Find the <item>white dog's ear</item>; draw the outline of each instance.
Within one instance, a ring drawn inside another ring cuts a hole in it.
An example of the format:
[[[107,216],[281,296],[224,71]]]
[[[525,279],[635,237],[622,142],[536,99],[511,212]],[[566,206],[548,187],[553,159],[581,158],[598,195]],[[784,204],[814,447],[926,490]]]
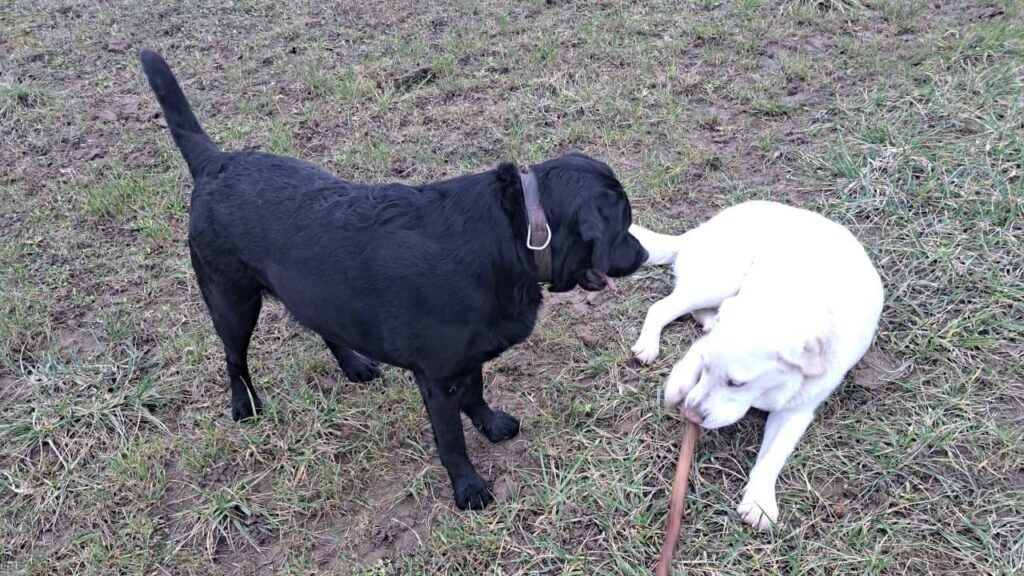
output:
[[[783,347],[779,352],[779,361],[785,365],[798,368],[804,376],[811,377],[820,376],[826,372],[828,367],[827,358],[828,353],[827,346],[827,338],[823,336],[815,336],[791,347]]]

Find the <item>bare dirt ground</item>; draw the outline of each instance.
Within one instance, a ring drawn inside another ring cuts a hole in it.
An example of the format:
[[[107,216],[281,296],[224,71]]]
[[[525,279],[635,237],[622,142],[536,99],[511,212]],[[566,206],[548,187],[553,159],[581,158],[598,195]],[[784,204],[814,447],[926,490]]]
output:
[[[611,163],[630,193],[637,222],[679,233],[731,203],[768,197],[821,211],[850,227],[864,242],[883,273],[888,299],[876,345],[820,415],[780,479],[781,524],[765,535],[741,526],[732,510],[758,447],[763,420],[758,414],[702,438],[677,563],[678,574],[1010,574],[1024,571],[1024,135],[1024,9],[1020,1],[769,0],[328,3],[239,1],[161,3],[3,0],[0,14],[0,572],[19,574],[647,574],[656,557],[666,515],[679,421],[659,406],[660,382],[697,332],[689,319],[669,327],[657,366],[638,368],[628,357],[647,306],[669,290],[667,271],[645,268],[614,294],[574,293],[548,300],[534,336],[487,367],[487,396],[523,421],[520,438],[492,446],[467,426],[470,453],[499,498],[482,514],[456,511],[414,385],[396,369],[374,384],[349,384],[316,338],[295,325],[278,305],[266,306],[250,353],[253,375],[269,406],[259,423],[239,426],[230,421],[221,350],[196,289],[184,245],[190,180],[134,59],[139,47],[156,47],[172,63],[208,132],[224,147],[298,155],[352,180],[419,182],[492,167],[500,161],[535,162],[575,148]]]

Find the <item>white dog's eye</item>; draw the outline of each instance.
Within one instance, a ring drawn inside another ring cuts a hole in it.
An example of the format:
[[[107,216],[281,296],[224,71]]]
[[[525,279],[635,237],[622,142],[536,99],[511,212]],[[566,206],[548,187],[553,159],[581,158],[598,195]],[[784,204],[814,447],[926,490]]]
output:
[[[741,387],[745,385],[745,383],[743,382],[739,382],[730,378],[726,382],[727,386],[732,387]]]

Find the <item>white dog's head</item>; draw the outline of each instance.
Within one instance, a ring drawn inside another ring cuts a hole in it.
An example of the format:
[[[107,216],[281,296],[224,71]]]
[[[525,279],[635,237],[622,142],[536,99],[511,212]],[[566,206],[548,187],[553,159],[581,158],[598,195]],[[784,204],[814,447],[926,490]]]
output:
[[[674,367],[666,386],[666,403],[671,405],[685,399],[685,411],[700,421],[703,427],[713,429],[736,423],[753,405],[766,410],[779,409],[800,393],[806,379],[820,376],[828,370],[829,321],[826,310],[809,302],[756,302],[735,297],[727,300],[720,306],[717,321],[711,333],[694,343],[686,357]]]

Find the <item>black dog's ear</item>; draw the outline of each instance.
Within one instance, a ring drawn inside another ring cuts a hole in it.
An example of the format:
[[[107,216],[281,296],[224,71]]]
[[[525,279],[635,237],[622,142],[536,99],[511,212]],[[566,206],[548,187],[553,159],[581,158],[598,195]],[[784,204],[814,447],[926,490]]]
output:
[[[610,266],[609,258],[602,239],[605,223],[598,212],[596,205],[590,202],[584,202],[580,207],[577,214],[580,235],[585,242],[593,242],[591,260],[591,267],[603,271],[609,270]]]
[[[522,213],[522,209],[516,208],[523,205],[523,198],[519,175],[519,171],[516,166],[510,163],[500,163],[496,169],[496,176],[497,186],[500,196],[502,208],[509,216],[513,218],[514,225],[518,226],[521,224],[520,220],[525,221],[525,217]]]
[[[577,213],[580,235],[586,241],[595,241],[600,238],[603,232],[604,223],[599,214],[595,205],[589,202],[583,202],[579,208]]]

